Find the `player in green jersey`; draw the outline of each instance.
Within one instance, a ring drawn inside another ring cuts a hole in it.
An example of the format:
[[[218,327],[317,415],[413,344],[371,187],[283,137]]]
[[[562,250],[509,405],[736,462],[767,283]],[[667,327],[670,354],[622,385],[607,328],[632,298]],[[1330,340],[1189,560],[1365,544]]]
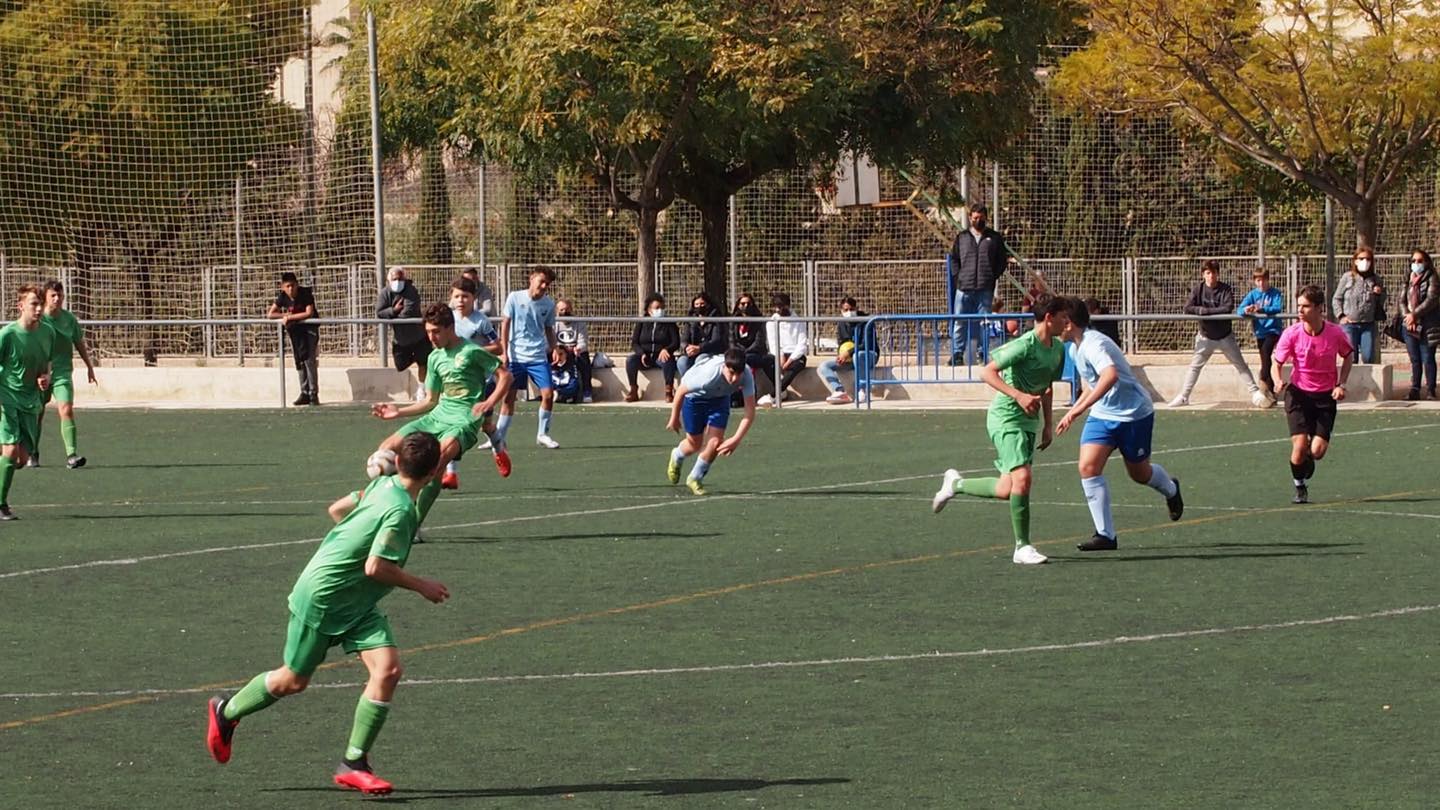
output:
[[[425,331],[434,348],[428,357],[425,384],[428,395],[426,400],[401,407],[391,403],[375,404],[372,409],[373,415],[386,420],[416,416],[421,417],[407,423],[380,444],[380,449],[395,451],[405,435],[417,431],[433,433],[441,440],[441,468],[476,445],[479,432],[484,432],[498,449],[495,458],[502,475],[508,475],[510,463],[502,442],[494,439],[495,426],[488,414],[502,401],[511,384],[511,376],[499,358],[470,341],[460,338],[456,331],[453,312],[447,304],[435,303],[424,309],[423,318]],[[441,478],[437,475],[422,491],[418,500],[419,521],[423,522],[441,489]],[[487,381],[493,374],[494,386],[488,397],[484,396]]]
[[[62,282],[51,280],[44,285],[44,305],[42,319],[55,333],[51,363],[51,385],[45,392],[45,402],[55,400],[61,423],[61,434],[67,456],[66,466],[72,470],[86,465],[86,458],[79,455],[74,417],[73,353],[78,352],[87,369],[87,381],[93,385],[97,383],[93,362],[84,338],[83,329],[75,315],[64,307],[65,295]],[[40,456],[38,445],[27,466],[39,466]],[[43,429],[44,410],[40,414],[40,425]]]
[[[396,476],[379,476],[361,492],[346,496],[329,507],[331,517],[337,521],[296,581],[288,600],[290,615],[282,666],[257,675],[233,695],[211,698],[208,704],[207,748],[218,763],[230,760],[234,731],[241,719],[273,704],[283,697],[303,692],[331,646],[341,646],[346,653],[357,653],[368,671],[368,681],[358,703],[347,748],[333,781],[338,785],[371,794],[389,793],[393,786],[373,773],[367,757],[385,721],[402,669],[389,621],[376,604],[396,586],[414,591],[432,603],[443,603],[450,595],[442,583],[413,575],[404,571],[418,519],[415,498],[433,477],[440,459],[440,442],[431,434],[418,432],[407,435],[399,445]]]
[[[16,469],[25,465],[38,448],[39,416],[44,404],[43,392],[49,385],[49,372],[55,334],[42,320],[42,298],[38,286],[26,284],[17,291],[18,319],[0,330],[0,520],[13,520],[17,517],[9,507],[8,495]]]
[[[1034,329],[991,352],[992,361],[981,370],[983,380],[998,392],[987,410],[987,429],[996,451],[999,477],[966,479],[955,469],[947,470],[931,505],[937,513],[957,494],[1009,500],[1015,543],[1012,561],[1018,564],[1040,564],[1048,559],[1031,545],[1029,495],[1031,489],[1033,457],[1039,431],[1039,450],[1048,447],[1053,437],[1052,383],[1062,378],[1066,348],[1061,336],[1068,324],[1068,302],[1063,298],[1044,293],[1036,297],[1032,310],[1035,320]]]

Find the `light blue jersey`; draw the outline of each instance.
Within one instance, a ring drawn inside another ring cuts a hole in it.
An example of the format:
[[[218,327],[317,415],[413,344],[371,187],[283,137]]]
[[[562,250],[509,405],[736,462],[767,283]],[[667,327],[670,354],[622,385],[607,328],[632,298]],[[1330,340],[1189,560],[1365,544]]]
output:
[[[1095,419],[1118,422],[1131,422],[1143,419],[1155,412],[1150,396],[1140,384],[1119,347],[1108,337],[1094,329],[1086,329],[1079,344],[1069,347],[1072,359],[1087,388],[1093,388],[1098,384],[1100,371],[1114,366],[1118,373],[1118,380],[1091,409],[1091,416]]]
[[[743,370],[739,384],[731,384],[723,377],[724,355],[711,355],[699,360],[683,375],[681,383],[688,391],[687,396],[699,399],[710,399],[729,396],[739,389],[744,397],[753,397],[755,392],[753,375],[748,367]]]
[[[556,320],[554,299],[547,295],[537,300],[531,298],[528,290],[516,290],[507,297],[502,312],[503,316],[510,319],[510,343],[507,348],[510,362],[528,364],[549,362],[549,344],[546,334],[547,327],[553,329]]]
[[[479,309],[474,309],[467,317],[455,312],[455,329],[457,334],[462,340],[466,340],[483,347],[498,341],[498,334],[494,326],[486,316]]]

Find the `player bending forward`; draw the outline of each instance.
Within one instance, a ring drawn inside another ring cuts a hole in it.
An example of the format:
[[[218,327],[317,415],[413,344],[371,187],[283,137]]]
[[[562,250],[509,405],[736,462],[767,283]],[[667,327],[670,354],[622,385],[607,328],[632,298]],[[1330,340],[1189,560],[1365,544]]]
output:
[[[1140,384],[1119,347],[1107,336],[1090,328],[1089,310],[1082,300],[1071,298],[1069,302],[1069,325],[1063,333],[1076,367],[1088,390],[1057,423],[1056,434],[1061,436],[1087,409],[1091,409],[1082,431],[1078,463],[1081,483],[1096,531],[1091,539],[1076,546],[1081,551],[1115,550],[1117,545],[1108,483],[1103,473],[1109,457],[1119,449],[1130,478],[1155,490],[1165,497],[1171,521],[1181,519],[1184,507],[1178,479],[1171,478],[1163,467],[1150,461],[1154,411],[1149,395]]]
[[[1315,470],[1315,463],[1326,455],[1337,412],[1337,402],[1345,398],[1347,380],[1352,367],[1353,348],[1342,327],[1325,320],[1325,294],[1318,286],[1309,285],[1300,290],[1297,296],[1298,321],[1283,332],[1275,349],[1276,379],[1281,379],[1284,366],[1293,360],[1294,370],[1283,390],[1286,414],[1292,441],[1290,464],[1295,492],[1293,504],[1308,504],[1308,482]],[[1341,359],[1341,368],[1336,369],[1336,359]]]
[[[694,495],[706,495],[703,479],[717,455],[729,456],[739,447],[754,421],[756,404],[753,376],[746,364],[744,350],[732,347],[722,355],[712,355],[698,362],[685,373],[674,398],[667,429],[685,434],[679,445],[672,450],[667,470],[668,479],[673,484],[679,483],[684,459],[698,451],[699,455],[687,480],[687,486]],[[724,434],[729,418],[731,395],[739,390],[743,397],[745,413],[734,435],[727,439]]]
[[[456,332],[453,312],[447,304],[435,303],[425,309],[423,316],[425,332],[434,347],[427,361],[426,400],[400,407],[390,403],[375,404],[372,409],[373,415],[386,420],[414,416],[421,417],[407,423],[381,443],[380,449],[397,451],[405,435],[419,431],[431,433],[440,438],[440,462],[445,465],[475,446],[480,430],[490,437],[495,448],[495,463],[502,476],[509,476],[511,464],[502,440],[496,440],[494,425],[489,415],[510,389],[511,376],[497,357],[469,341],[462,340]],[[423,524],[441,489],[441,480],[437,477],[427,483],[417,499],[419,521]],[[487,380],[494,375],[493,391],[486,398]]]
[[[1017,564],[1042,564],[1048,560],[1030,543],[1030,503],[1033,458],[1039,429],[1039,450],[1048,447],[1053,437],[1052,383],[1063,376],[1065,347],[1060,337],[1069,323],[1067,300],[1044,293],[1037,296],[1031,309],[1036,323],[1032,330],[991,352],[991,361],[980,370],[983,380],[998,392],[987,410],[987,429],[996,451],[999,476],[966,480],[955,468],[946,471],[940,488],[932,500],[932,508],[938,514],[956,494],[1008,500],[1015,542],[1012,561]]]
[[[215,760],[223,764],[230,760],[234,731],[241,719],[270,706],[283,697],[303,692],[331,646],[340,645],[347,654],[357,653],[368,671],[368,681],[356,708],[349,743],[334,776],[335,784],[369,794],[388,794],[393,786],[373,773],[367,757],[387,718],[391,699],[402,672],[396,645],[388,620],[376,605],[394,587],[408,588],[436,605],[450,597],[444,584],[407,573],[404,569],[418,521],[415,499],[439,467],[440,447],[434,435],[418,432],[407,435],[398,447],[398,475],[378,477],[361,492],[346,496],[328,509],[336,523],[297,580],[289,598],[290,615],[282,667],[257,675],[235,694],[209,700],[207,746]]]

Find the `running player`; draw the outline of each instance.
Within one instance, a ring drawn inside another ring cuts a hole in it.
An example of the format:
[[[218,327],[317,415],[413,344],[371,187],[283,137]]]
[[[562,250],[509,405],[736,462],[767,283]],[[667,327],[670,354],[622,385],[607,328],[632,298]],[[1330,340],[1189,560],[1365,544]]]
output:
[[[684,431],[684,438],[671,452],[667,473],[670,483],[679,484],[684,459],[698,451],[699,455],[687,480],[687,487],[696,495],[706,495],[703,479],[717,455],[729,456],[738,448],[754,422],[756,402],[753,375],[746,365],[744,350],[732,347],[722,355],[710,355],[695,363],[683,377],[673,402],[667,429],[676,432]],[[728,440],[724,435],[729,417],[731,395],[738,391],[743,395],[745,413],[735,433]]]
[[[485,414],[492,410],[510,388],[511,378],[498,357],[457,335],[453,313],[447,304],[433,303],[423,311],[424,330],[433,347],[427,361],[426,400],[399,407],[392,403],[380,403],[373,406],[372,413],[383,420],[418,416],[383,441],[379,449],[397,451],[406,435],[417,431],[431,433],[439,438],[441,461],[447,463],[475,446],[479,432],[494,433],[494,427]],[[424,486],[417,500],[419,521],[423,523],[442,486],[437,476]],[[496,461],[503,475],[508,473],[508,458],[497,454]],[[483,396],[487,380],[494,374],[494,388],[488,397]]]
[[[1284,386],[1285,409],[1292,442],[1290,464],[1295,492],[1292,503],[1308,504],[1308,483],[1315,470],[1315,463],[1326,455],[1337,412],[1336,403],[1346,397],[1346,383],[1352,367],[1353,348],[1342,327],[1325,320],[1325,294],[1318,286],[1310,285],[1301,289],[1297,296],[1298,321],[1284,330],[1275,349],[1276,379],[1283,379],[1282,372],[1286,363],[1293,361],[1294,369],[1288,384]],[[1337,373],[1336,359],[1342,360]]]
[[[508,393],[501,408],[498,430],[501,442],[505,441],[514,411],[515,398],[519,388],[534,382],[541,394],[536,443],[549,450],[560,447],[549,435],[554,399],[554,387],[551,375],[551,362],[559,352],[554,327],[556,318],[554,301],[547,293],[555,278],[553,270],[537,266],[530,271],[527,290],[515,290],[507,297],[502,311],[501,340],[510,372],[518,382]]]
[[[1039,564],[1048,561],[1030,542],[1030,503],[1033,458],[1039,429],[1039,450],[1048,447],[1053,437],[1052,383],[1063,376],[1065,349],[1060,336],[1069,323],[1067,300],[1040,292],[1032,305],[1034,329],[992,351],[991,360],[980,372],[984,381],[999,393],[992,400],[987,413],[987,429],[996,451],[999,477],[966,479],[955,469],[946,470],[941,487],[932,500],[932,508],[938,514],[956,494],[1008,500],[1015,543],[1012,561],[1017,564]]]
[[[17,518],[9,506],[8,495],[16,469],[26,464],[32,454],[38,451],[39,415],[44,406],[43,392],[49,385],[49,370],[55,337],[54,331],[42,322],[42,294],[37,286],[26,283],[17,290],[18,319],[0,330],[0,520],[13,520]]]
[[[61,282],[51,280],[44,285],[44,307],[42,319],[55,333],[51,363],[51,385],[45,392],[44,399],[47,404],[52,398],[56,401],[61,424],[60,429],[67,456],[66,466],[72,470],[86,465],[86,458],[79,455],[74,414],[73,353],[78,352],[87,369],[87,381],[93,385],[97,382],[93,364],[79,321],[69,310],[64,308],[65,294]],[[37,431],[37,446],[27,466],[39,466],[40,456]],[[39,415],[39,426],[43,427],[44,409]]]
[[[404,570],[419,520],[415,500],[437,471],[441,445],[432,434],[413,431],[398,444],[397,475],[377,477],[363,491],[346,496],[328,508],[335,524],[298,578],[288,600],[290,615],[281,667],[255,676],[240,691],[208,701],[207,749],[219,764],[230,761],[234,731],[242,718],[275,704],[280,698],[303,692],[331,646],[341,646],[346,654],[357,654],[368,671],[368,681],[356,708],[348,745],[332,780],[338,785],[368,794],[387,794],[393,785],[374,774],[367,757],[386,720],[402,667],[389,621],[376,604],[396,586],[416,592],[432,603],[440,604],[450,597],[446,587],[437,581],[412,575]]]
[[[474,343],[497,357],[503,354],[498,333],[486,315],[476,308],[476,283],[463,275],[451,284],[450,305],[454,314],[456,334],[463,340]],[[502,477],[508,477],[511,467],[503,442],[496,443],[493,428],[486,431],[487,439],[478,449],[491,449]],[[443,489],[458,489],[458,458],[447,464],[441,483]],[[485,397],[489,395],[494,380],[490,379],[486,381]],[[482,415],[485,424],[491,424],[492,414],[488,411]]]
[[[1171,478],[1163,467],[1150,461],[1154,414],[1150,396],[1136,378],[1121,350],[1109,337],[1090,327],[1090,314],[1085,302],[1071,297],[1069,304],[1069,326],[1062,332],[1076,367],[1088,390],[1057,423],[1056,435],[1062,435],[1088,409],[1093,408],[1085,421],[1081,437],[1078,463],[1081,482],[1096,531],[1092,538],[1076,546],[1081,551],[1115,550],[1117,546],[1108,483],[1103,473],[1109,457],[1119,449],[1131,480],[1149,486],[1165,497],[1171,521],[1181,519],[1184,507],[1178,479]]]

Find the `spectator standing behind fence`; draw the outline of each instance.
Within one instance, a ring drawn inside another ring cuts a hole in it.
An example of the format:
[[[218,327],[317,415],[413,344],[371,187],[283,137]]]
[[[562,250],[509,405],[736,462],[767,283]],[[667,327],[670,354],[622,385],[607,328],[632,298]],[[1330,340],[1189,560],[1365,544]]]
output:
[[[428,357],[432,347],[422,324],[398,324],[391,326],[391,352],[395,369],[402,372],[414,364],[420,385],[417,390],[416,399],[423,400],[429,398],[424,385],[426,377]],[[403,268],[393,267],[387,273],[387,284],[380,292],[376,306],[376,316],[381,319],[419,319],[421,314],[421,300],[419,291],[407,277]]]
[[[954,290],[953,315],[991,313],[996,282],[1007,269],[1007,251],[1003,237],[987,225],[988,208],[983,204],[978,203],[970,207],[969,219],[970,227],[956,237],[951,249],[951,278]],[[979,321],[957,321],[953,327],[951,366],[973,362],[979,351],[973,349],[981,339],[983,328]]]
[[[566,354],[575,367],[579,376],[582,402],[589,404],[593,401],[592,374],[592,363],[589,345],[588,326],[584,321],[573,319],[574,311],[573,301],[566,299],[559,299],[556,304],[556,319],[555,330],[558,345]]]
[[[665,317],[665,298],[657,293],[653,293],[645,300],[645,314],[649,317],[635,325],[632,335],[631,352],[626,361],[626,370],[629,387],[624,396],[626,402],[639,401],[638,374],[641,368],[661,368],[665,383],[665,402],[673,402],[674,384],[677,369],[675,355],[679,352],[680,341],[679,330],[676,324],[655,320]]]
[[[681,350],[677,358],[677,373],[683,377],[690,367],[704,357],[723,354],[728,346],[728,331],[725,324],[702,320],[697,323],[688,323],[683,325]],[[707,292],[701,291],[694,296],[689,313],[690,317],[708,318],[721,316],[721,312]]]
[[[1411,365],[1411,385],[1406,399],[1414,402],[1421,398],[1422,368],[1424,373],[1425,399],[1436,400],[1437,371],[1436,348],[1440,343],[1440,279],[1431,256],[1425,251],[1416,249],[1411,256],[1410,271],[1401,304],[1403,335]]]
[[[1170,407],[1182,407],[1188,405],[1190,395],[1211,355],[1217,348],[1226,356],[1249,389],[1252,403],[1257,407],[1267,407],[1271,402],[1259,389],[1234,337],[1231,320],[1202,320],[1194,342],[1194,354],[1181,392],[1169,403]],[[1233,314],[1235,310],[1232,287],[1219,280],[1219,263],[1208,259],[1202,266],[1202,282],[1194,288],[1184,308],[1185,313],[1204,316]]]
[[[1382,279],[1375,271],[1373,250],[1361,247],[1352,255],[1352,267],[1338,281],[1331,301],[1332,313],[1345,332],[1350,343],[1357,353],[1356,362],[1370,364],[1379,361],[1379,323],[1383,321],[1386,295]]]
[[[840,300],[840,316],[845,319],[837,324],[837,356],[822,362],[817,370],[831,392],[825,401],[831,404],[846,404],[855,401],[845,390],[839,376],[839,369],[848,367],[855,369],[857,397],[863,403],[868,396],[867,392],[859,387],[861,377],[868,375],[875,365],[876,355],[872,348],[863,343],[866,323],[860,319],[868,317],[868,313],[860,310],[854,297],[845,296]]]
[[[492,289],[482,280],[478,269],[466,267],[461,272],[461,276],[473,282],[475,286],[475,309],[487,316],[494,315],[494,294]]]
[[[1252,273],[1253,287],[1241,301],[1236,311],[1238,315],[1252,319],[1252,324],[1261,362],[1260,373],[1260,383],[1269,403],[1273,405],[1276,397],[1276,385],[1271,373],[1274,349],[1283,331],[1283,326],[1278,316],[1284,309],[1283,292],[1269,284],[1268,270],[1258,266]]]
[[[786,392],[795,377],[806,368],[809,345],[808,325],[802,321],[781,320],[793,317],[790,297],[786,292],[772,294],[772,318],[766,325],[767,344],[775,349],[781,364],[781,378],[775,385],[775,395],[762,397],[758,404],[767,405],[789,398]]]
[[[270,306],[266,317],[282,320],[289,339],[300,384],[300,396],[294,401],[294,405],[319,405],[318,386],[318,361],[319,327],[313,322],[317,315],[316,305],[311,288],[300,286],[296,274],[292,272],[285,272],[280,275],[279,292]]]

